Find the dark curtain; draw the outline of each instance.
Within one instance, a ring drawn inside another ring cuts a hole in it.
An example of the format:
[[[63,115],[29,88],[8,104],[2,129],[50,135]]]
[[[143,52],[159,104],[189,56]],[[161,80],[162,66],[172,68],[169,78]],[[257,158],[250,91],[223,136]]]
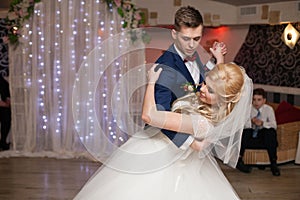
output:
[[[6,26],[5,21],[4,19],[0,19],[0,75],[8,76],[8,60],[9,62],[8,55],[8,44],[5,44],[2,38],[6,36],[7,36],[7,30]]]

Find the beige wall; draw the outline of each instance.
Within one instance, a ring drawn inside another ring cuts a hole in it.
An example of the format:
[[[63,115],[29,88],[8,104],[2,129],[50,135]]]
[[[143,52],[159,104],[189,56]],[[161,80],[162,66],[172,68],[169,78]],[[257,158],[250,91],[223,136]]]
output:
[[[227,55],[225,57],[225,62],[229,62],[233,61],[235,56],[239,50],[245,39],[247,35],[249,27],[248,25],[233,25],[229,26],[224,26],[217,28],[205,28],[203,38],[200,44],[205,47],[206,41],[216,39],[223,42],[227,45],[228,51]],[[169,47],[172,42],[170,31],[169,29],[161,28],[148,28],[147,31],[151,37],[151,40],[146,49],[146,63],[153,63],[159,56],[165,50]]]
[[[263,4],[251,5],[256,7],[257,13],[254,15],[240,16],[240,7],[232,6],[227,4],[221,3],[205,0],[182,0],[182,5],[190,5],[195,7],[200,10],[203,16],[206,12],[207,13],[220,15],[220,23],[225,25],[234,24],[260,24],[269,23],[269,19],[261,19],[262,9]],[[135,0],[138,7],[143,8],[147,8],[149,13],[152,12],[158,12],[157,24],[172,24],[174,14],[179,7],[173,5],[174,0]],[[268,11],[280,11],[279,19],[278,23],[291,22],[295,22],[299,21],[300,17],[300,11],[298,11],[298,7],[299,1],[293,1],[291,2],[284,2],[268,4]]]
[[[182,0],[182,5],[190,5],[196,7],[203,14],[207,12],[211,13],[212,14],[220,14],[220,11],[222,11],[222,18],[221,19],[231,24],[235,24],[236,22],[236,18],[235,14],[237,11],[237,7],[226,4],[213,2],[212,1],[202,0]],[[173,6],[173,1],[175,0],[135,0],[136,3],[138,7],[143,8],[147,8],[149,13],[152,12],[157,12],[158,14],[157,23],[160,24],[173,24],[174,16],[175,13],[179,7],[177,6]],[[226,10],[226,13],[231,13],[226,15],[223,11]]]

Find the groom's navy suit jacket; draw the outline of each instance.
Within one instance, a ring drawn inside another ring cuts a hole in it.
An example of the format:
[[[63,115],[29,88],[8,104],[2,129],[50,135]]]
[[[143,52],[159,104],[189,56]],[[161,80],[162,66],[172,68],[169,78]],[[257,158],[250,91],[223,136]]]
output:
[[[162,54],[155,63],[159,63],[159,67],[158,65],[157,68],[161,67],[163,69],[157,82],[155,86],[155,99],[157,106],[157,110],[165,110],[170,111],[172,104],[176,99],[185,95],[186,93],[183,88],[183,84],[190,83],[195,84],[193,79],[191,75],[184,62],[175,49],[174,44],[169,47],[169,49]],[[188,134],[173,132],[175,131],[163,130],[162,131],[178,148],[186,141],[189,136]],[[207,69],[201,62],[198,53],[197,56],[196,61],[201,73],[199,83],[203,82],[203,78]]]

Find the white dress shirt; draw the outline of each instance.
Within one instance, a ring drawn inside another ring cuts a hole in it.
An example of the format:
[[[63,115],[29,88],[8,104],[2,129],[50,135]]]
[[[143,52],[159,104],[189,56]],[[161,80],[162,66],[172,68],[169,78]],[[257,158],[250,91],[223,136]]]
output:
[[[187,61],[189,62],[185,62],[185,64],[191,75],[195,83],[198,84],[199,82],[200,74],[200,70],[198,66],[197,65],[196,61],[190,62],[192,61]],[[184,150],[188,149],[190,145],[191,145],[194,140],[194,138],[191,134],[187,139],[180,147],[180,149]],[[186,56],[180,51],[178,49],[175,44],[174,47],[180,57],[184,60]]]
[[[196,60],[194,61],[189,61],[185,62],[185,64],[193,79],[196,85],[197,84],[199,83],[200,75],[200,70],[197,64]],[[180,57],[181,57],[183,61],[184,60],[186,56],[181,52],[177,49],[176,45],[174,45],[175,49]]]
[[[260,114],[260,120],[264,121],[263,122],[263,125],[260,127],[258,128],[272,128],[276,129],[277,128],[277,124],[274,111],[272,107],[266,104],[264,104],[259,108]],[[255,125],[251,123],[251,119],[255,117],[256,117],[258,112],[256,108],[252,106],[251,110],[251,114],[250,117],[245,126],[245,128],[255,128]]]

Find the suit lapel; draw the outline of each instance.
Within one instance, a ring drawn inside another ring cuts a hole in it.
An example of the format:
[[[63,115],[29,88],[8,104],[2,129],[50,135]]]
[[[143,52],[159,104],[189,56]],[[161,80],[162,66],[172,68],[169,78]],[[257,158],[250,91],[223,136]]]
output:
[[[189,82],[193,84],[195,84],[193,79],[189,71],[182,60],[181,59],[180,56],[178,56],[180,59],[175,62],[175,64],[178,68],[182,74],[187,80],[187,82]]]
[[[174,47],[174,44],[167,50],[173,53],[175,61],[175,65],[177,68],[181,73],[187,80],[187,82],[191,82],[189,83],[195,84],[193,79],[190,73],[184,63],[184,62],[178,54]]]

